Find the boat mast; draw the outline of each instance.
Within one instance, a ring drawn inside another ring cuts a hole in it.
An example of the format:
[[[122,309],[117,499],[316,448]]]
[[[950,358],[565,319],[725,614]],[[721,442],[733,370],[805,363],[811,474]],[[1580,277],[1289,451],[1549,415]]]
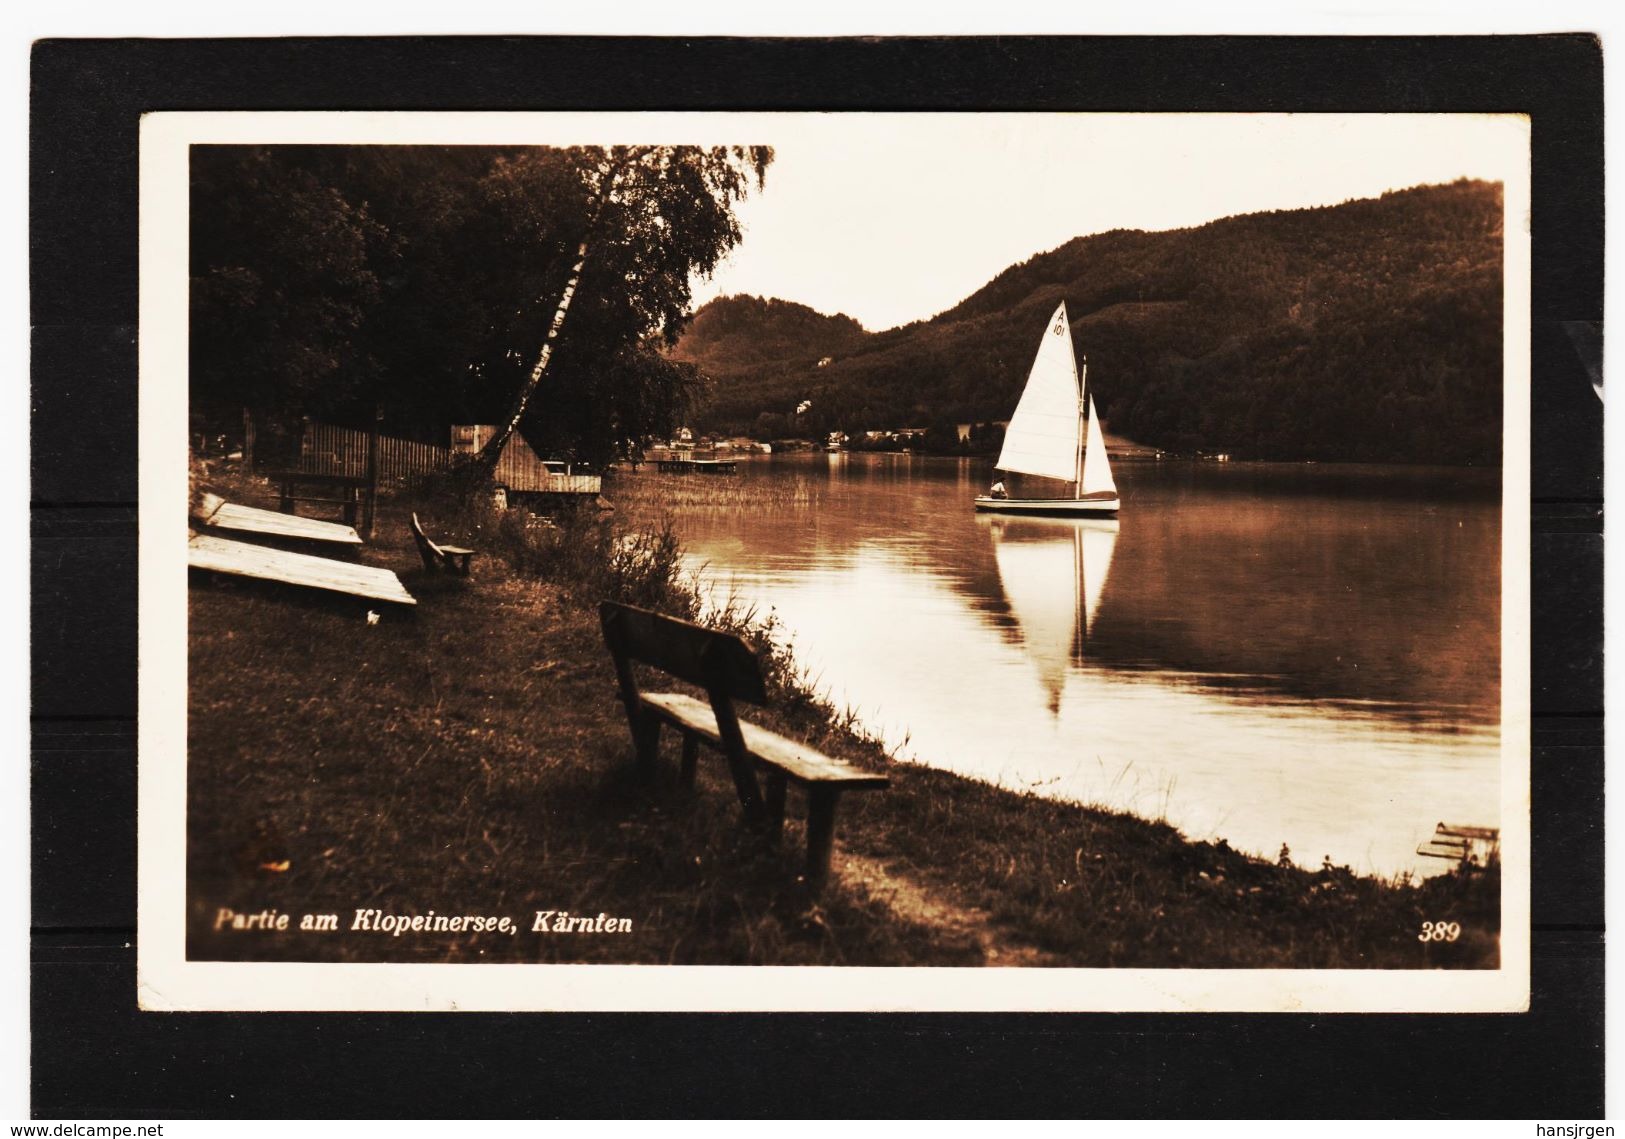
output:
[[[1074,499],[1082,499],[1082,487],[1085,441],[1087,424],[1086,419],[1085,381],[1087,368],[1087,356],[1081,358],[1079,377],[1078,426],[1075,489]]]

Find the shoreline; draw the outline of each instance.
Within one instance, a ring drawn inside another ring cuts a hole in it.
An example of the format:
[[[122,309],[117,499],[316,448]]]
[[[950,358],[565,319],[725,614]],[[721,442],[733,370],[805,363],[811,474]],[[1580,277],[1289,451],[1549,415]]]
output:
[[[1225,466],[1236,468],[1322,468],[1329,472],[1477,474],[1487,479],[1494,475],[1498,485],[1503,469],[1502,465],[1385,462],[1354,460],[1232,458],[1221,459],[1210,455],[1167,452],[1147,454],[1155,448],[1125,442],[1121,447],[1108,443],[1107,452],[1111,461],[1135,464],[1181,464]],[[732,461],[769,462],[790,457],[875,456],[947,461],[968,461],[986,464],[991,470],[997,458],[997,452],[944,453],[904,449],[844,448],[832,452],[820,446],[807,446],[766,453],[749,450],[724,450],[716,453]],[[608,468],[615,473],[629,473],[626,460],[618,460]],[[646,459],[639,466],[651,466],[654,461]]]
[[[603,569],[574,549],[570,566],[511,566],[558,553],[513,546],[515,521],[460,526],[444,504],[395,498],[380,503],[378,538],[361,560],[398,570],[421,603],[370,628],[346,603],[228,582],[193,583],[189,812],[189,951],[200,959],[581,961],[788,964],[1494,968],[1499,927],[1498,873],[1450,874],[1415,882],[1273,864],[1134,815],[1057,800],[886,757],[877,742],[803,686],[782,648],[774,654],[772,708],[750,718],[892,776],[889,792],[854,797],[839,821],[835,879],[816,902],[799,882],[798,826],[777,850],[760,849],[737,825],[737,805],[718,762],[703,762],[697,792],[677,789],[670,740],[652,784],[632,779],[630,740],[593,612]],[[208,928],[220,911],[371,908],[411,916],[434,906],[529,917],[531,909],[628,919],[630,933],[537,939],[460,931],[362,940],[297,932],[274,939]],[[403,520],[416,507],[433,534],[482,550],[471,582],[422,577]],[[1461,940],[1445,945],[1418,941],[1420,922],[1450,919],[1463,925]],[[614,566],[616,588],[652,588],[631,562]],[[248,503],[255,480],[237,479],[232,492]],[[330,698],[314,704],[310,682],[319,676]],[[246,721],[260,729],[251,743],[236,728]],[[752,627],[755,615],[737,611],[729,619]]]
[[[1079,588],[1077,637],[1070,663],[1056,664],[1060,649],[1041,621],[1065,615],[1033,603],[1034,580],[1054,594],[1054,557],[1043,579],[1014,555],[1069,525],[1032,522],[995,533],[954,496],[967,474],[952,461],[785,457],[732,481],[657,473],[622,477],[606,493],[638,522],[672,521],[684,538],[686,566],[705,594],[737,593],[779,616],[825,701],[851,709],[904,760],[958,773],[1007,790],[1170,822],[1188,835],[1274,860],[1284,843],[1308,866],[1326,854],[1368,876],[1435,876],[1449,867],[1413,853],[1439,821],[1495,824],[1500,810],[1476,789],[1494,785],[1500,763],[1500,707],[1478,699],[1485,690],[1380,668],[1389,645],[1432,644],[1419,632],[1359,619],[1365,642],[1301,622],[1284,635],[1257,622],[1271,618],[1266,605],[1253,604],[1250,622],[1213,618],[1204,598],[1165,586],[1144,602],[1134,592],[1176,558],[1147,556],[1148,536],[1171,533],[1193,513],[1174,514],[1187,487],[1257,497],[1280,510],[1288,496],[1246,471],[1150,470],[1139,486],[1151,501],[1123,524],[1117,569],[1130,575],[1101,592]],[[1314,564],[1322,549],[1305,540],[1285,565]],[[1095,550],[1091,585],[1117,575]],[[1317,475],[1305,475],[1314,504],[1329,494]],[[1277,808],[1270,796],[1282,781],[1292,809]],[[998,536],[1020,540],[1006,565]],[[1336,599],[1317,608],[1342,619]],[[1333,666],[1334,652],[1358,663]],[[803,492],[791,510],[787,490]]]

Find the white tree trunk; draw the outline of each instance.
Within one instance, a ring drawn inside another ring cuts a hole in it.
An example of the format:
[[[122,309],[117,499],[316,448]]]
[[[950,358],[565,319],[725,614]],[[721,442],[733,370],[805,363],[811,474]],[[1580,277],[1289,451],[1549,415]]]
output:
[[[574,295],[579,285],[593,235],[604,207],[621,173],[617,168],[613,173],[606,173],[600,178],[598,195],[585,235],[579,245],[569,279],[562,293],[540,352],[527,380],[517,395],[507,420],[481,450],[474,461],[487,477],[494,471],[503,450],[528,410],[529,405],[546,371]]]
[[[579,245],[576,260],[551,322],[546,338],[528,378],[516,398],[508,419],[482,449],[476,461],[488,471],[494,470],[503,449],[525,415],[532,397],[537,389],[550,361],[558,337],[580,279],[590,243],[584,239]]]

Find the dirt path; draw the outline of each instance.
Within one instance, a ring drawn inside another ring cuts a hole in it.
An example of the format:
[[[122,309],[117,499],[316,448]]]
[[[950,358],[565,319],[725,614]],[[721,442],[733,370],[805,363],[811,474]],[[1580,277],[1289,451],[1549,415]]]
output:
[[[886,905],[901,919],[942,930],[946,936],[967,939],[980,947],[985,965],[1005,967],[1058,965],[1058,961],[1050,954],[1033,946],[1013,940],[1009,934],[995,925],[990,914],[984,909],[958,905],[879,859],[849,851],[842,851],[836,862],[836,872],[845,883],[862,885],[870,897]]]

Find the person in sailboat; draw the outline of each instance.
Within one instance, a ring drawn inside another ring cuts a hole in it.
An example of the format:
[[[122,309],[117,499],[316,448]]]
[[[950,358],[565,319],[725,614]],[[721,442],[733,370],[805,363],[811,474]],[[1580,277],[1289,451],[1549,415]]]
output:
[[[989,493],[989,497],[996,499],[1006,499],[1008,496],[1002,479],[994,481]]]

